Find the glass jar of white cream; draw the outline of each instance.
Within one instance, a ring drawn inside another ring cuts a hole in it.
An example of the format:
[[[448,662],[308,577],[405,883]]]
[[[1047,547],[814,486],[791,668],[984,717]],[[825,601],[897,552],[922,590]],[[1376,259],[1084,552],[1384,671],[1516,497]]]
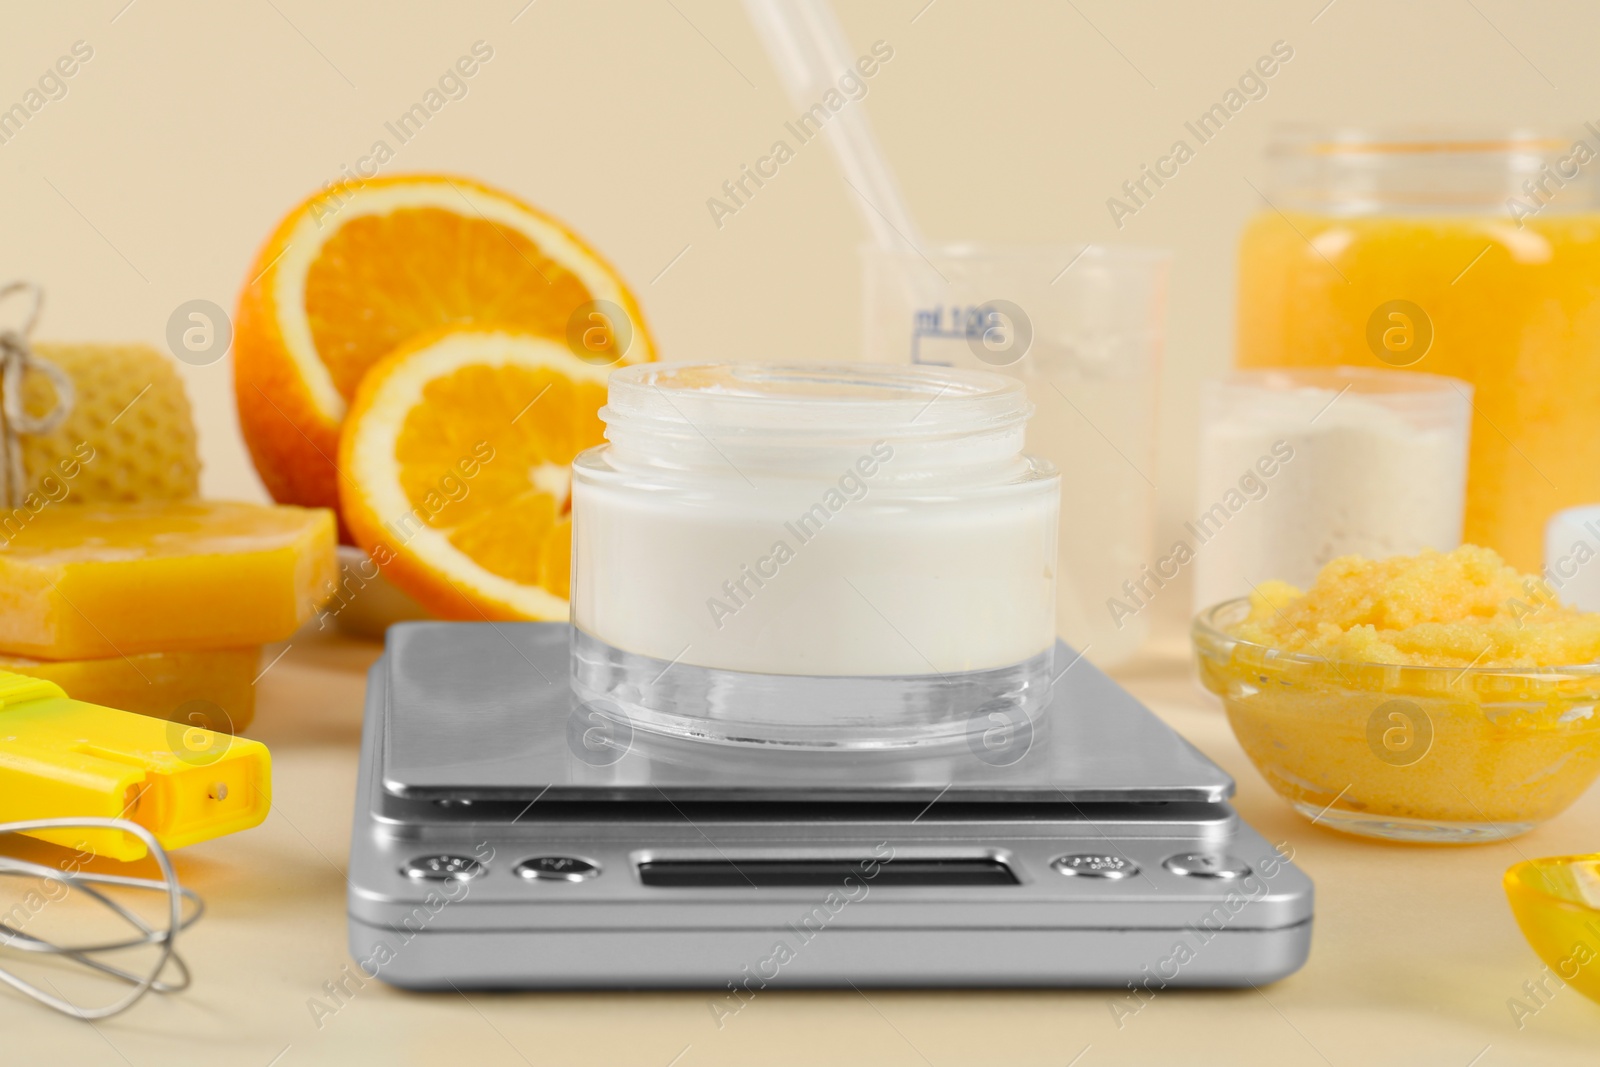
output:
[[[974,723],[1032,721],[1048,698],[1053,647],[1059,478],[1053,465],[1021,453],[1030,406],[1022,383],[986,372],[873,365],[808,366],[646,364],[619,369],[609,380],[606,444],[580,454],[573,464],[573,684],[579,698],[646,731],[715,741],[820,748],[882,748],[934,743],[969,735]]]

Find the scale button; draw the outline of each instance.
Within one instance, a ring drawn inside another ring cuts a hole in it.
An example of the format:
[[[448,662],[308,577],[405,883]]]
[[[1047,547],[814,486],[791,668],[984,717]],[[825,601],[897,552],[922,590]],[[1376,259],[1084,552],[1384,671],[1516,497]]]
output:
[[[1127,878],[1139,873],[1137,865],[1123,857],[1110,854],[1079,853],[1062,856],[1052,861],[1051,866],[1063,875],[1116,880]]]
[[[567,856],[539,856],[524,861],[516,866],[515,873],[524,879],[578,882],[596,876],[600,870],[599,865],[583,859]]]
[[[1165,860],[1163,866],[1176,875],[1231,880],[1251,874],[1251,868],[1237,857],[1227,854],[1197,852],[1175,855]]]
[[[475,878],[484,873],[485,867],[473,858],[457,855],[439,854],[413,858],[401,867],[401,872],[411,879],[433,881],[465,881]]]

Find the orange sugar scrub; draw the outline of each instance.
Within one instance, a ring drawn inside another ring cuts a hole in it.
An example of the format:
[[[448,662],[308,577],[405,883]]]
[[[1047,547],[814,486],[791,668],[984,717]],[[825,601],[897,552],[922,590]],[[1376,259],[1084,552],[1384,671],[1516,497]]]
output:
[[[1346,556],[1329,563],[1305,593],[1282,582],[1264,583],[1249,600],[1228,601],[1200,615],[1193,632],[1202,682],[1222,698],[1232,728],[1251,759],[1275,789],[1303,813],[1337,829],[1393,839],[1444,842],[1491,840],[1526,830],[1568,807],[1600,773],[1600,617],[1562,606],[1539,579],[1519,574],[1488,549],[1470,546],[1378,561]]]
[[[1283,582],[1264,582],[1251,599],[1250,615],[1232,630],[1234,636],[1264,646],[1346,661],[1439,667],[1546,667],[1589,663],[1600,659],[1600,614],[1586,614],[1561,605],[1539,578],[1521,575],[1491,550],[1466,544],[1448,553],[1426,551],[1416,556],[1373,561],[1354,556],[1333,559],[1320,572],[1313,587],[1305,593]]]

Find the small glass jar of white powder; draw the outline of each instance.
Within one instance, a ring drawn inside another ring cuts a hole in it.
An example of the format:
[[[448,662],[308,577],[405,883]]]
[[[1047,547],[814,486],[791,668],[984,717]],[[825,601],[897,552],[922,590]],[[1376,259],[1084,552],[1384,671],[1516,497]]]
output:
[[[1458,547],[1462,535],[1472,386],[1454,378],[1410,372],[1338,367],[1326,369],[1240,372],[1202,386],[1198,489],[1194,513],[1181,527],[1179,540],[1142,576],[1151,587],[1193,564],[1195,610],[1251,592],[1261,582],[1278,578],[1305,589],[1325,563],[1347,553],[1377,558]],[[1132,582],[1128,605],[1153,593]]]
[[[1053,465],[1022,453],[1030,404],[1022,383],[991,373],[941,368],[854,365],[809,367],[654,364],[619,369],[609,380],[606,445],[584,452],[573,463],[573,685],[581,699],[644,730],[712,741],[824,748],[898,747],[966,736],[975,722],[1033,720],[1047,698],[1055,634],[1055,574],[1060,479]]]

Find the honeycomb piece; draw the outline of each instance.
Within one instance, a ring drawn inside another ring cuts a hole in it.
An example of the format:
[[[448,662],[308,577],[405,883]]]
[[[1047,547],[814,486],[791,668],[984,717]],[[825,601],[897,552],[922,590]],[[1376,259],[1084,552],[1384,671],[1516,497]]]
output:
[[[199,484],[197,437],[183,384],[171,360],[145,344],[33,344],[35,354],[58,365],[74,382],[77,397],[69,417],[49,434],[23,436],[23,453],[30,490],[45,499],[78,503],[98,503],[185,499],[197,496]],[[31,414],[42,415],[54,403],[55,388],[47,376],[32,372],[24,383],[24,405]]]

